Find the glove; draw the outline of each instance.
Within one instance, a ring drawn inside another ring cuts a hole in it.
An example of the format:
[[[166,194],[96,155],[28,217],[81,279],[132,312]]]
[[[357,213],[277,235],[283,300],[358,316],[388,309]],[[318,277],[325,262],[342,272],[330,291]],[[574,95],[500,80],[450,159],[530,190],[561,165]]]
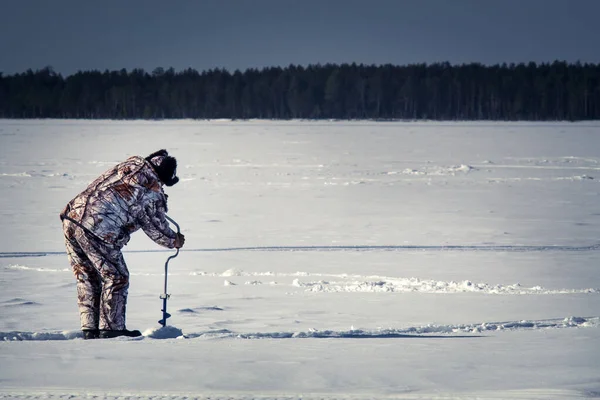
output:
[[[179,248],[183,247],[183,246],[185,242],[185,237],[183,234],[179,233],[177,233],[177,237],[175,239],[175,245],[174,247],[179,249]]]

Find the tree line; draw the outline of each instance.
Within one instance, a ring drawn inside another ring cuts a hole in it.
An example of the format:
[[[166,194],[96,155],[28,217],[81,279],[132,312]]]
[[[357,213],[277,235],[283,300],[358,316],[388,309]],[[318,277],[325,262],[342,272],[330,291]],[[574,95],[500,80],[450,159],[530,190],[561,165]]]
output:
[[[585,120],[600,119],[600,64],[555,62],[549,63],[505,64],[488,66],[476,63],[457,65],[447,63],[396,65],[335,64],[277,67],[230,72],[224,68],[199,72],[191,68],[178,72],[173,69],[157,68],[150,73],[140,69],[113,71],[81,71],[66,77],[56,73],[51,67],[9,75],[0,74],[0,118],[145,119],[207,119],[222,118],[245,119],[325,119],[478,120]]]

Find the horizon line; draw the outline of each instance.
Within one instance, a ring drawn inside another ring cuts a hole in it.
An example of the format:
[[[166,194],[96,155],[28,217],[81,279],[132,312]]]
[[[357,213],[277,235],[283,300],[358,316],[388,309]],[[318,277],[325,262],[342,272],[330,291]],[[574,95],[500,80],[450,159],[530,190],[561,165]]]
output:
[[[283,70],[295,68],[309,69],[314,68],[349,67],[378,68],[389,67],[398,68],[444,66],[453,68],[460,67],[470,67],[474,66],[486,68],[507,68],[523,66],[550,66],[554,64],[564,64],[568,66],[585,66],[600,67],[600,62],[591,62],[579,60],[575,61],[570,61],[558,59],[539,61],[507,61],[491,63],[478,61],[460,62],[441,61],[425,62],[414,62],[398,64],[394,63],[336,62],[323,62],[300,64],[291,63],[286,65],[276,65],[256,67],[236,68],[228,68],[223,66],[200,69],[189,67],[177,69],[171,66],[167,67],[159,66],[154,67],[150,70],[143,67],[125,67],[112,69],[104,68],[78,69],[74,72],[69,73],[57,72],[53,66],[49,64],[39,68],[30,67],[20,72],[6,73],[0,69],[0,78],[32,73],[38,73],[46,71],[65,77],[76,75],[82,73],[98,72],[103,73],[120,73],[124,71],[128,74],[137,71],[152,75],[158,70],[162,69],[164,73],[171,70],[176,74],[188,72],[195,72],[200,74],[218,71],[231,74],[275,70],[279,69]]]

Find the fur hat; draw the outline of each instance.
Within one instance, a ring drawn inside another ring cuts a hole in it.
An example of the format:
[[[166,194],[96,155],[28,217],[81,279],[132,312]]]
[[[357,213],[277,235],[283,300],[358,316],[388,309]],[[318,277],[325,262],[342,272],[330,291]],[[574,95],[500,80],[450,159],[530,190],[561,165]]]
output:
[[[179,179],[176,175],[177,164],[177,160],[173,157],[169,156],[166,150],[163,149],[153,153],[144,159],[150,162],[153,168],[156,172],[159,178],[164,184],[168,186],[172,186],[177,183]]]

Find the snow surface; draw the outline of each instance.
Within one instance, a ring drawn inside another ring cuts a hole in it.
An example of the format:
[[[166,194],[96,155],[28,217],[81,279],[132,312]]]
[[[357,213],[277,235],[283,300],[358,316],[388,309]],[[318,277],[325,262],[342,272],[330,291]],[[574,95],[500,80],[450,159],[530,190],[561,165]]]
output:
[[[0,356],[0,399],[195,399],[346,399],[381,398],[424,399],[558,399],[600,397],[600,130],[600,122],[584,123],[343,122],[271,121],[126,121],[0,120]],[[160,249],[139,231],[124,252],[131,274],[127,328],[142,330],[143,337],[84,341],[79,330],[75,285],[64,251],[58,211],[96,176],[130,155],[144,155],[165,147],[179,159],[181,183],[168,189],[170,216],[182,226],[187,246],[169,264],[169,318],[164,329],[160,325],[165,260],[174,252]]]

